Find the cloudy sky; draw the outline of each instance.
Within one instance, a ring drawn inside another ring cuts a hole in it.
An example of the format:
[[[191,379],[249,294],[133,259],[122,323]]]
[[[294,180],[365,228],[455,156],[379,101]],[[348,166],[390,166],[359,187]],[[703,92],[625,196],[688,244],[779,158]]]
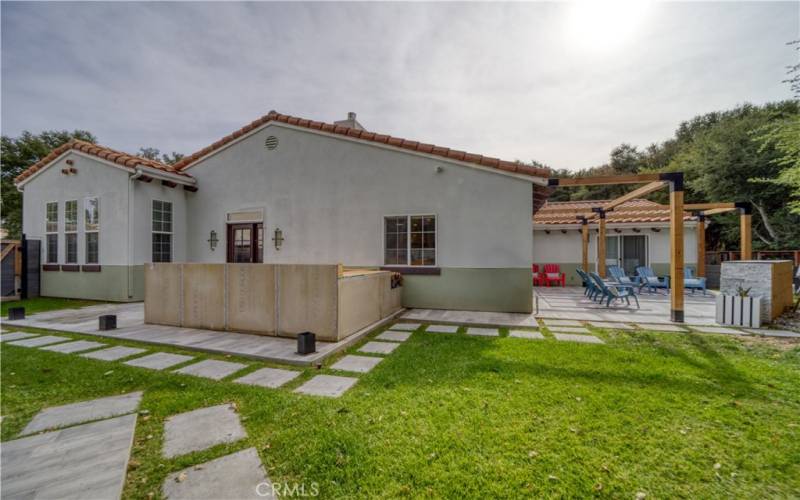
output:
[[[558,168],[578,169],[605,162],[612,147],[624,142],[642,146],[669,138],[680,122],[700,113],[729,108],[743,102],[761,103],[792,97],[784,80],[786,66],[796,61],[799,54],[785,43],[800,36],[800,3],[612,3],[598,8],[596,3],[461,4],[455,3],[2,3],[2,134],[15,136],[24,130],[85,129],[95,133],[101,144],[135,153],[143,145],[188,154],[272,110],[331,122],[353,111],[368,130],[508,159],[537,160]]]

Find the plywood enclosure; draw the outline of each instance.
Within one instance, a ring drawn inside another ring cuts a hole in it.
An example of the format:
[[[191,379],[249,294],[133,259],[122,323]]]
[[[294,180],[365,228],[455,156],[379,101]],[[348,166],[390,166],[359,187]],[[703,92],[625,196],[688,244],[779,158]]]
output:
[[[391,273],[383,271],[343,272],[335,265],[212,264],[196,264],[165,263],[145,265],[145,323],[294,337],[304,331],[314,332],[321,341],[340,340],[401,310],[401,288],[391,289]]]

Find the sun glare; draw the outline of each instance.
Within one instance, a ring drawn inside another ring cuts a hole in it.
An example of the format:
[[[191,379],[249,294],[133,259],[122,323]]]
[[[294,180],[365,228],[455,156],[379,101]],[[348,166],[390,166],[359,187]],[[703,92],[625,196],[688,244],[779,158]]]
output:
[[[645,0],[599,0],[593,1],[588,0],[574,2],[569,4],[566,34],[572,44],[578,48],[600,52],[607,51],[618,48],[631,39],[639,29],[649,8],[649,2]]]

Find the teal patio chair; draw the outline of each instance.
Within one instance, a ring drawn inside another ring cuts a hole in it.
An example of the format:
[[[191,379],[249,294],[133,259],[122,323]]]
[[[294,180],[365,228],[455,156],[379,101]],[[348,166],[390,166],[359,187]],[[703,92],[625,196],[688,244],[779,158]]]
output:
[[[646,287],[650,293],[656,292],[660,289],[664,289],[668,290],[670,288],[669,281],[669,277],[659,278],[653,271],[651,267],[647,266],[640,266],[635,269],[640,279],[639,290],[641,290]]]
[[[601,298],[600,302],[606,301],[606,307],[610,307],[611,301],[622,300],[624,299],[629,306],[630,304],[630,297],[634,298],[638,310],[640,307],[635,291],[635,287],[627,285],[615,284],[608,282],[604,282],[598,274],[593,272],[588,274],[600,290]]]
[[[587,273],[580,268],[576,268],[577,273],[583,282],[585,286],[584,294],[592,300],[594,300],[596,295],[599,293],[599,290],[590,277]]]
[[[632,286],[638,286],[638,283],[625,274],[624,269],[617,265],[612,265],[607,267],[607,272],[610,277],[615,281],[623,285]]]
[[[694,294],[695,290],[701,290],[705,296],[706,294],[706,277],[695,277],[693,268],[686,267],[684,270],[684,288],[692,290],[692,294]]]

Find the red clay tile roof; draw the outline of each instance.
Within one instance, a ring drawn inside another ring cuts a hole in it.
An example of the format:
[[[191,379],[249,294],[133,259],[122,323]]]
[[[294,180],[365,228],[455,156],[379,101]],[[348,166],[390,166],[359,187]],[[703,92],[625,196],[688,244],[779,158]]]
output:
[[[272,111],[240,129],[193,154],[186,157],[173,166],[177,169],[185,169],[201,158],[209,154],[249,132],[271,121],[279,122],[332,134],[342,135],[366,141],[384,144],[395,147],[488,167],[508,172],[537,177],[549,177],[550,171],[547,169],[531,167],[518,162],[513,162],[433,145],[352,128],[281,114],[275,111]]]
[[[669,222],[669,206],[643,199],[636,199],[625,203],[606,214],[607,223],[636,223]],[[580,224],[575,215],[591,213],[593,207],[600,207],[611,200],[586,200],[588,201],[547,202],[534,214],[533,219],[534,224]],[[685,211],[683,220],[694,220],[693,216]]]
[[[75,139],[73,139],[52,151],[44,158],[24,171],[15,178],[15,183],[19,183],[43,168],[65,152],[72,149],[73,150],[80,151],[115,163],[132,170],[139,166],[143,166],[170,173],[177,174],[188,177],[192,177],[187,173],[177,171],[175,168],[159,162],[117,151],[106,147]]]

